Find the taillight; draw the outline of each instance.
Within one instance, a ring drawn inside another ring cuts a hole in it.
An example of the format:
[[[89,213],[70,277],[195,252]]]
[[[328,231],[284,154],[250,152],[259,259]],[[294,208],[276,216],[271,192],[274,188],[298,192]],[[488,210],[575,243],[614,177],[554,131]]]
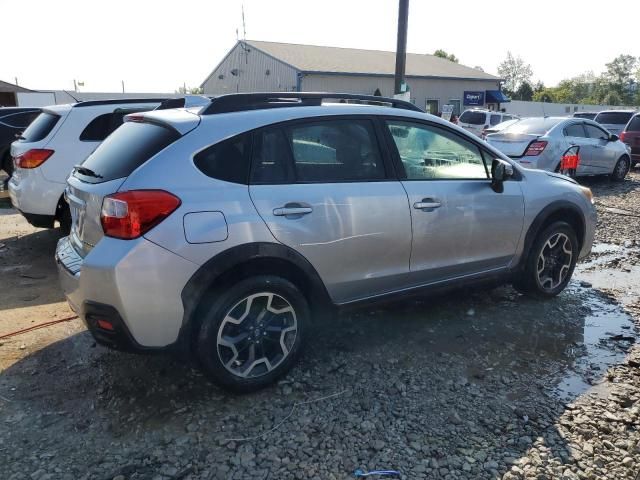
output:
[[[526,151],[524,155],[527,156],[536,156],[542,153],[546,147],[548,143],[547,141],[533,141],[529,146]]]
[[[624,142],[625,136],[626,136],[626,132],[621,132],[619,136],[619,140]]]
[[[123,239],[134,239],[139,237],[161,222],[180,206],[181,200],[172,194],[162,190],[135,190],[112,194],[104,198],[101,213],[101,222],[105,236]]]
[[[54,152],[53,150],[45,149],[32,149],[14,158],[14,163],[16,167],[26,169],[30,169],[35,168],[39,166],[47,160]]]

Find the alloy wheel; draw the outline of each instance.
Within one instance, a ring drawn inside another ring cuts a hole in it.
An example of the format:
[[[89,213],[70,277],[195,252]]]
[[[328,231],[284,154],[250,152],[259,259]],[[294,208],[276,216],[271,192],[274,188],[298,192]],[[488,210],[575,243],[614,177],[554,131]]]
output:
[[[547,291],[551,291],[558,287],[566,278],[571,268],[573,256],[573,250],[571,242],[568,236],[563,233],[554,233],[547,241],[544,245],[539,255],[537,262],[537,270],[538,282],[541,288]]]
[[[289,355],[295,343],[298,332],[296,312],[290,303],[283,297],[271,292],[260,292],[245,297],[239,301],[227,312],[218,329],[217,342],[217,354],[224,367],[233,375],[244,378],[255,378],[268,374],[280,365]]]
[[[626,159],[622,159],[616,164],[615,171],[615,176],[618,178],[623,179],[626,175],[628,172],[628,162]]]

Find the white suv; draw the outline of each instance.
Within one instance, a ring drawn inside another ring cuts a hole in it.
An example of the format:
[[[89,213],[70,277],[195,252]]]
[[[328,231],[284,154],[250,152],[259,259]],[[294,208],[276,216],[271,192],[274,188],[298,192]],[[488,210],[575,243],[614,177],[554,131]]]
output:
[[[482,138],[483,131],[502,122],[514,119],[519,117],[514,115],[501,112],[484,109],[468,109],[463,112],[459,118],[458,125],[468,131]]]
[[[119,99],[115,100],[87,101],[74,104],[57,105],[44,108],[40,114],[11,146],[11,154],[14,164],[14,172],[9,184],[9,192],[13,206],[20,211],[31,224],[37,227],[52,228],[56,219],[67,232],[71,223],[71,219],[68,206],[63,197],[66,180],[75,165],[81,164],[107,136],[123,123],[123,118],[126,114],[156,109],[165,99]]]

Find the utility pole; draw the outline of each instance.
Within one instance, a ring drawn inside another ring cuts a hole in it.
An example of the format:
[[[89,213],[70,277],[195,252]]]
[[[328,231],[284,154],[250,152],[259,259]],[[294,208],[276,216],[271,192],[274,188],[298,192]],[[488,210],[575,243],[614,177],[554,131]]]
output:
[[[73,80],[74,86],[74,91],[77,92],[77,84],[75,79]]]
[[[18,78],[16,76],[15,79],[15,85],[18,86],[19,86],[18,82]]]
[[[125,91],[125,87],[124,80],[121,80],[122,88],[122,92],[124,95]]]
[[[396,59],[394,94],[404,93],[403,88],[405,81],[406,50],[407,36],[408,22],[409,0],[399,0],[398,23]]]

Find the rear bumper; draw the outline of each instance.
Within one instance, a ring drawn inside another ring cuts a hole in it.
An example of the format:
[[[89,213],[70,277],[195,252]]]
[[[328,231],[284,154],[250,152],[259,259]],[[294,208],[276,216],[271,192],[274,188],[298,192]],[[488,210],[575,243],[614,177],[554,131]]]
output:
[[[53,219],[55,215],[58,202],[64,191],[64,184],[51,182],[45,179],[39,169],[28,170],[22,169],[17,169],[12,176],[8,184],[9,195],[13,206],[21,212],[30,222],[29,217],[35,218],[39,218],[49,217]]]
[[[59,274],[60,284],[71,307],[84,321],[98,343],[122,350],[143,352],[171,349],[178,339],[184,315],[181,292],[185,284],[197,269],[197,265],[162,248],[143,238],[129,241],[103,238],[84,259],[77,254],[68,237],[64,237],[58,243],[55,256]],[[101,318],[110,321],[114,328],[110,331],[100,328],[96,320]]]

